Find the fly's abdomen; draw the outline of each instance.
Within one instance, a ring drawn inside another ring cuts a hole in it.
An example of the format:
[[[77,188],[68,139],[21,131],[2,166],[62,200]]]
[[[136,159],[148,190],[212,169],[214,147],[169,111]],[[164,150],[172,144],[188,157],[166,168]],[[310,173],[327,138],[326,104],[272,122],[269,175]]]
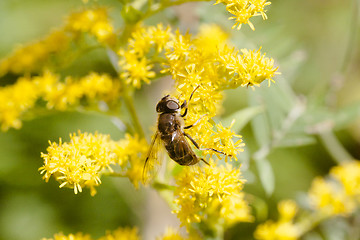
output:
[[[179,133],[179,131],[176,131],[172,133],[174,134],[163,135],[162,138],[163,141],[166,149],[168,153],[169,157],[179,164],[182,165],[191,165],[196,164],[199,160],[198,158],[184,137],[184,136]]]

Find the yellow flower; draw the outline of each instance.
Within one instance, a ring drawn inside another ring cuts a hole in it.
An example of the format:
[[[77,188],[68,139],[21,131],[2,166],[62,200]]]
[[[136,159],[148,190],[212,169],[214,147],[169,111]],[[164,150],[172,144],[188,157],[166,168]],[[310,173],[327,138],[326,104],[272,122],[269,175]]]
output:
[[[203,53],[208,54],[213,54],[215,53],[225,45],[229,43],[228,42],[229,35],[225,32],[218,26],[214,24],[208,25],[201,25],[199,29],[199,33],[196,36],[194,40],[194,44],[197,48],[202,50]]]
[[[309,196],[310,202],[315,209],[316,210],[322,213],[330,216],[335,215],[348,215],[352,213],[356,209],[356,205],[354,200],[345,195],[344,191],[341,188],[341,186],[338,186],[334,183],[329,182],[320,177],[318,177],[313,180],[311,187],[309,191]]]
[[[53,238],[42,238],[42,240],[91,240],[93,239],[89,236],[91,235],[85,235],[81,233],[80,233],[65,235],[62,233],[56,233]]]
[[[53,176],[60,184],[60,188],[65,186],[74,189],[75,194],[82,191],[84,187],[89,188],[92,196],[96,194],[95,187],[101,184],[100,176],[105,172],[111,175],[114,172],[111,165],[119,165],[121,171],[113,174],[120,174],[123,176],[127,176],[137,189],[142,177],[142,173],[144,158],[148,148],[145,139],[141,139],[137,136],[133,136],[126,134],[124,139],[117,141],[111,140],[109,135],[82,133],[79,131],[78,135],[74,134],[70,134],[70,142],[62,143],[61,137],[59,143],[51,142],[46,154],[41,153],[41,156],[44,160],[44,165],[39,169],[46,182]]]
[[[281,221],[290,221],[294,218],[298,211],[298,207],[295,201],[291,200],[282,200],[278,205],[278,209]]]
[[[167,229],[164,235],[160,237],[155,238],[158,240],[183,240],[187,239],[183,237],[179,232],[172,228],[167,228]]]
[[[98,239],[99,240],[140,240],[140,238],[138,234],[138,230],[135,226],[134,228],[127,227],[123,228],[119,228],[113,231],[107,231],[106,235]]]
[[[102,100],[110,103],[118,98],[120,93],[120,86],[118,82],[106,74],[91,73],[79,79],[71,77],[66,77],[65,82],[60,82],[60,77],[46,70],[42,76],[34,77],[34,80],[38,86],[42,93],[41,94],[43,98],[47,103],[47,108],[51,109],[53,108],[64,111],[71,107],[76,107],[80,105],[80,100],[87,100],[88,104]]]
[[[155,48],[157,52],[161,52],[164,48],[169,42],[172,35],[171,30],[171,29],[168,25],[165,29],[161,23],[156,26],[150,26],[148,32],[149,35],[151,40],[151,43],[155,45]]]
[[[152,39],[150,35],[149,36],[149,32],[146,28],[139,26],[138,27],[132,34],[130,39],[129,40],[128,47],[130,52],[139,57],[143,57],[150,49],[152,45]]]
[[[128,51],[124,51],[120,50],[119,54],[123,59],[119,61],[119,64],[124,72],[121,73],[121,77],[124,78],[126,83],[131,85],[135,87],[136,88],[140,88],[143,81],[144,82],[148,84],[150,83],[150,78],[154,78],[155,76],[155,72],[150,70],[152,70],[154,64],[150,64],[148,60],[144,57],[140,58],[138,58],[136,53]]]
[[[250,209],[244,198],[244,194],[242,191],[244,180],[240,178],[240,169],[232,169],[231,165],[221,166],[210,165],[202,169],[199,167],[195,167],[196,171],[186,168],[176,178],[177,187],[174,193],[176,197],[175,202],[179,209],[175,211],[182,224],[186,226],[188,230],[191,228],[191,223],[196,223],[201,222],[209,226],[213,227],[217,224],[223,224],[227,226],[239,221],[251,221]]]
[[[192,44],[191,41],[191,35],[187,33],[184,35],[181,34],[179,30],[177,30],[175,34],[176,35],[172,35],[172,38],[167,47],[166,53],[166,57],[171,61],[184,59],[184,58],[190,54],[191,49],[190,49]]]
[[[114,150],[118,158],[117,162],[122,168],[125,174],[134,185],[137,189],[139,186],[139,184],[142,180],[143,165],[145,160],[146,154],[148,150],[148,145],[145,139],[140,139],[137,135],[133,137],[132,135],[126,134],[124,139],[122,139],[115,143],[115,148]]]
[[[140,238],[138,234],[138,230],[136,227],[132,228],[128,227],[123,227],[125,228],[119,228],[113,231],[107,231],[105,235],[105,236],[102,237],[97,240],[140,240]],[[80,233],[72,234],[67,235],[67,236],[62,233],[58,233],[54,235],[54,238],[44,238],[41,240],[92,240],[91,236]]]
[[[261,54],[260,49],[256,51],[254,50],[250,51],[246,49],[241,49],[242,55],[239,55],[237,50],[226,47],[223,50],[219,51],[219,60],[221,64],[220,66],[225,73],[232,79],[228,83],[228,87],[235,88],[240,86],[244,86],[253,85],[258,86],[262,82],[267,79],[268,79],[270,86],[270,82],[274,82],[272,78],[277,74],[280,74],[277,67],[274,67],[274,60],[270,58],[265,57],[265,54]]]
[[[47,154],[41,153],[41,156],[44,160],[44,165],[39,169],[46,182],[53,176],[56,180],[60,182],[60,188],[65,186],[74,189],[74,193],[82,192],[82,188],[87,187],[91,189],[91,195],[95,195],[96,193],[95,187],[101,184],[100,176],[102,171],[107,170],[111,172],[112,170],[110,164],[116,164],[116,155],[113,150],[110,138],[108,135],[81,133],[79,131],[78,135],[74,134],[70,134],[70,143],[62,143],[61,138],[58,143],[60,144],[48,142],[51,144],[47,149]]]
[[[94,35],[100,43],[104,43],[108,45],[114,43],[116,37],[114,31],[114,29],[109,19],[108,13],[106,8],[100,8],[89,9],[83,10],[85,11],[76,12],[68,16],[66,25],[65,26],[65,30],[76,34],[81,33],[88,33]]]
[[[269,220],[264,223],[259,225],[254,233],[254,237],[259,240],[297,240],[300,236],[300,231],[296,224],[293,223],[293,219],[297,212],[298,208],[295,202],[291,200],[284,200],[286,201],[281,201],[278,205],[279,216],[279,220],[276,222]]]
[[[216,125],[217,131],[214,131],[214,133],[211,137],[210,140],[213,144],[213,148],[214,148],[221,151],[225,153],[229,156],[232,156],[237,160],[236,156],[238,152],[243,152],[242,146],[243,148],[245,145],[242,141],[242,136],[234,133],[231,129],[235,122],[235,120],[233,120],[231,124],[228,128],[224,127],[223,127],[221,123]],[[233,138],[238,138],[238,139],[235,143],[233,140]]]
[[[126,80],[125,82],[137,88],[141,88],[142,82],[149,84],[150,83],[150,79],[156,76],[155,72],[153,71],[154,65],[150,61],[151,57],[145,56],[150,52],[156,56],[160,53],[169,42],[172,35],[169,27],[164,28],[162,24],[158,24],[157,26],[147,27],[137,26],[130,39],[128,43],[127,49],[121,49],[117,52],[120,58],[119,65],[123,72],[119,75]],[[152,47],[156,51],[150,51]]]
[[[270,220],[263,224],[259,225],[256,230],[254,234],[255,239],[262,240],[294,240],[298,239],[298,231],[296,227],[296,226],[289,222],[274,222]]]
[[[252,30],[256,30],[255,29],[253,25],[249,20],[251,17],[261,15],[263,19],[267,19],[264,8],[272,3],[265,0],[236,0],[238,1],[232,0],[217,0],[215,4],[224,3],[226,6],[226,10],[230,13],[234,15],[235,16],[228,18],[231,19],[235,19],[235,23],[233,26],[233,28],[237,27],[238,31],[241,28],[242,24],[248,24]]]
[[[345,192],[348,196],[353,197],[358,200],[358,201],[360,205],[360,161],[349,161],[342,165],[332,168],[330,172],[330,175],[339,181],[343,185]]]
[[[0,120],[1,130],[5,131],[12,127],[17,129],[21,127],[21,119],[22,115],[34,106],[37,99],[39,95],[39,91],[34,83],[28,78],[24,77],[18,79],[18,80],[15,84],[3,87],[0,87],[0,102],[1,100],[0,109]]]
[[[17,74],[25,73],[29,73],[41,70],[47,62],[47,61],[52,54],[60,52],[68,48],[71,38],[62,30],[57,30],[50,33],[49,35],[42,39],[25,45],[16,47],[14,51],[8,56],[0,61],[0,77],[8,73],[9,72]]]

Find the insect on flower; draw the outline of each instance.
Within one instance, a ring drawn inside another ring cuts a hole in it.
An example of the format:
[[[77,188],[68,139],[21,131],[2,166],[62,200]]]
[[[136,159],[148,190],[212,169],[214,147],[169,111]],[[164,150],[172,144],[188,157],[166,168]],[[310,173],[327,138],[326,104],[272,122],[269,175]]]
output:
[[[143,172],[143,182],[146,182],[147,178],[149,177],[150,171],[156,165],[160,165],[157,156],[158,151],[162,142],[170,158],[180,165],[189,166],[197,163],[201,160],[208,165],[210,164],[204,159],[197,156],[186,139],[187,137],[198,150],[209,150],[226,155],[226,154],[218,150],[211,148],[200,148],[194,139],[188,134],[184,130],[195,126],[201,119],[199,119],[193,124],[185,126],[183,118],[187,115],[188,109],[188,105],[194,93],[200,86],[200,85],[194,89],[190,96],[189,101],[184,101],[180,106],[179,100],[168,95],[165,96],[157,103],[156,110],[158,114],[157,130],[152,140],[145,162]],[[182,115],[181,113],[182,109],[186,109]]]

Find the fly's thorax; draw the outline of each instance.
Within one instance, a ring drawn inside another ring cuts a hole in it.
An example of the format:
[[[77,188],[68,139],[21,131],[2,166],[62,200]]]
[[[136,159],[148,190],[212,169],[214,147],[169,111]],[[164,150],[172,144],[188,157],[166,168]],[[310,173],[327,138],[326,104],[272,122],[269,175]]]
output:
[[[180,114],[181,113],[160,113],[158,119],[158,129],[161,134],[170,134],[174,132],[175,131],[179,130],[182,132],[184,125],[184,121]]]

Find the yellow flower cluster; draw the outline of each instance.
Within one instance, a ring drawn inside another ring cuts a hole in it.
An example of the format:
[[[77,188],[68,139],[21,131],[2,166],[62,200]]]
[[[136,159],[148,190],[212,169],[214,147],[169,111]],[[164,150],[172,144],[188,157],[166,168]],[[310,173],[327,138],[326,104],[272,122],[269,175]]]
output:
[[[194,128],[189,130],[189,134],[198,142],[201,147],[215,148],[223,152],[227,155],[236,157],[237,152],[242,151],[243,144],[240,136],[233,133],[230,128],[226,128],[221,125],[214,126],[209,123],[210,118],[216,115],[218,107],[223,97],[223,90],[241,86],[258,85],[266,79],[270,82],[277,72],[273,59],[265,57],[259,50],[253,51],[242,49],[240,55],[238,50],[227,45],[227,34],[215,25],[206,25],[201,27],[199,33],[193,40],[189,34],[182,35],[179,31],[172,33],[169,27],[165,28],[161,24],[156,27],[140,27],[134,32],[126,50],[122,48],[119,52],[120,59],[119,64],[123,72],[121,76],[128,84],[132,84],[135,88],[140,88],[142,82],[149,83],[150,79],[155,77],[155,63],[160,63],[159,67],[165,68],[160,72],[170,74],[175,81],[175,85],[181,101],[189,100],[191,93],[198,87],[189,105],[190,111],[186,118],[186,124],[190,125],[202,118]],[[233,140],[234,136],[238,140]],[[207,152],[212,154],[215,152]]]
[[[10,72],[16,74],[18,74],[37,71],[41,70],[48,59],[51,55],[65,50],[67,49],[72,38],[63,31],[59,30],[54,31],[44,38],[38,41],[22,46],[21,45],[15,48],[15,50],[7,57],[1,60],[0,61],[0,77]]]
[[[103,43],[107,45],[111,45],[115,43],[116,39],[116,36],[114,32],[114,28],[112,24],[109,19],[108,13],[106,8],[96,8],[92,9],[87,9],[83,11],[73,13],[68,17],[66,25],[64,29],[75,34],[87,33],[91,35],[95,36],[99,43]]]
[[[119,228],[113,231],[108,231],[105,236],[102,237],[97,240],[140,240],[140,237],[138,233],[138,229],[135,227],[133,228],[128,227],[124,228]]]
[[[263,81],[267,79],[271,82],[275,74],[279,74],[274,66],[274,60],[266,57],[259,51],[242,49],[240,54],[235,48],[231,48],[226,44],[228,35],[215,25],[205,25],[201,27],[199,33],[193,40],[189,34],[182,35],[178,30],[174,35],[169,27],[165,28],[160,23],[157,27],[152,26],[147,28],[140,27],[133,33],[128,45],[128,49],[122,49],[118,52],[120,57],[119,64],[123,71],[121,76],[135,87],[140,88],[142,81],[149,83],[149,79],[155,77],[154,67],[154,63],[160,63],[169,66],[161,72],[169,72],[177,83],[177,87],[183,94],[184,90],[182,87],[187,86],[189,93],[198,85],[202,84],[213,91],[212,98],[221,100],[222,96],[218,91],[230,88],[235,88],[241,86],[258,85]],[[165,56],[161,55],[163,49],[165,52]]]
[[[187,237],[182,236],[178,231],[172,228],[167,228],[166,232],[160,237],[156,238],[156,240],[199,240],[202,238],[198,235],[196,234],[193,234]]]
[[[105,236],[99,238],[98,240],[140,240],[140,238],[138,234],[138,230],[135,226],[134,228],[127,227],[123,228],[119,228],[116,230],[112,231],[108,231]],[[89,235],[81,233],[65,235],[62,233],[56,233],[53,238],[42,238],[42,240],[93,240],[93,238]]]
[[[73,188],[75,194],[82,191],[84,187],[90,188],[90,192],[92,196],[96,194],[95,187],[101,184],[100,175],[105,172],[114,172],[110,165],[119,164],[136,187],[141,179],[141,172],[138,168],[142,167],[142,158],[147,146],[145,140],[141,140],[137,137],[132,137],[128,134],[125,139],[117,142],[111,140],[109,135],[81,133],[79,131],[78,135],[74,134],[70,134],[70,142],[63,143],[60,138],[59,144],[50,142],[50,146],[47,149],[47,153],[41,153],[41,156],[44,160],[44,165],[38,169],[44,174],[43,178],[48,181],[52,175],[60,184],[60,188],[65,187]]]
[[[360,206],[360,161],[351,161],[342,165],[334,167],[330,172],[330,176],[334,179],[327,180],[321,177],[315,178],[309,191],[309,198],[314,208],[327,216],[338,215],[350,215]]]
[[[141,87],[142,81],[148,84],[150,83],[150,79],[155,77],[155,73],[152,69],[154,65],[150,61],[146,56],[153,47],[157,53],[154,54],[159,54],[163,49],[167,43],[170,39],[171,33],[169,27],[165,28],[161,23],[156,26],[152,26],[147,28],[140,27],[132,33],[132,37],[129,41],[128,48],[127,50],[121,49],[118,53],[120,57],[119,65],[123,71],[120,77],[124,78],[126,83],[131,85],[137,88]]]
[[[39,86],[39,90],[42,91],[42,97],[47,103],[47,108],[63,111],[69,108],[79,106],[81,101],[83,105],[91,105],[98,102],[100,100],[107,102],[109,104],[118,99],[120,92],[120,83],[106,74],[91,73],[81,78],[77,79],[73,77],[66,77],[64,82],[60,82],[60,77],[53,74],[53,73],[46,71],[43,76],[35,77],[33,78],[35,83]]]
[[[76,107],[80,105],[90,106],[96,104],[100,99],[110,105],[119,97],[120,91],[120,87],[119,82],[113,79],[109,76],[105,74],[92,73],[79,79],[67,77],[64,82],[60,82],[60,77],[49,71],[45,71],[42,75],[31,77],[20,77],[15,84],[0,88],[0,100],[2,103],[0,106],[0,120],[1,130],[5,131],[11,128],[21,128],[21,119],[25,113],[31,115],[30,110],[36,106],[36,102],[41,99],[46,101],[48,109],[65,110],[71,107]]]
[[[0,109],[0,120],[1,130],[4,131],[8,130],[10,128],[20,128],[22,124],[20,118],[22,113],[33,107],[39,95],[37,86],[32,81],[24,77],[17,80],[16,84],[4,87],[0,87],[0,102],[1,100]]]
[[[145,159],[148,149],[148,145],[145,139],[141,139],[137,136],[134,137],[129,134],[126,134],[124,139],[119,140],[116,144],[114,151],[118,158],[117,164],[120,165],[123,170],[123,174],[128,177],[135,187],[135,188],[139,188],[139,184],[142,180],[143,167]]]
[[[275,222],[271,220],[266,221],[265,223],[258,226],[254,234],[254,237],[259,240],[295,240],[300,237],[300,233],[299,228],[292,222],[297,212],[298,208],[295,202],[291,200],[286,200],[282,201],[278,204],[279,217],[279,221]]]
[[[93,239],[89,235],[81,233],[80,233],[65,235],[62,233],[58,233],[53,235],[55,236],[52,238],[42,238],[42,240],[91,240]]]
[[[17,47],[10,55],[0,61],[0,77],[10,72],[16,74],[36,72],[40,71],[45,67],[52,66],[50,58],[55,54],[62,53],[62,58],[66,57],[65,51],[69,49],[72,41],[77,42],[82,33],[87,33],[95,37],[100,44],[111,45],[115,44],[116,37],[113,27],[109,19],[107,11],[105,8],[94,8],[71,14],[67,19],[65,26],[54,31],[44,38],[26,45]]]
[[[233,26],[234,29],[237,26],[238,31],[241,28],[242,24],[248,24],[252,30],[255,30],[254,26],[249,20],[251,17],[261,15],[264,20],[267,19],[264,8],[272,3],[265,0],[216,0],[216,4],[222,3],[226,5],[226,10],[230,13],[234,15],[235,16],[228,18],[231,19],[235,19],[235,23]]]
[[[211,166],[207,166],[203,168],[197,167],[195,171],[190,168],[184,169],[176,179],[177,188],[174,193],[176,198],[175,203],[178,208],[175,212],[183,225],[185,225],[189,231],[192,223],[202,223],[209,227],[209,229],[215,229],[217,224],[221,224],[227,226],[240,221],[251,221],[250,209],[247,203],[244,199],[244,193],[241,191],[244,184],[244,180],[240,178],[240,170],[232,168],[230,164],[226,164],[226,166],[217,166],[211,163]]]

